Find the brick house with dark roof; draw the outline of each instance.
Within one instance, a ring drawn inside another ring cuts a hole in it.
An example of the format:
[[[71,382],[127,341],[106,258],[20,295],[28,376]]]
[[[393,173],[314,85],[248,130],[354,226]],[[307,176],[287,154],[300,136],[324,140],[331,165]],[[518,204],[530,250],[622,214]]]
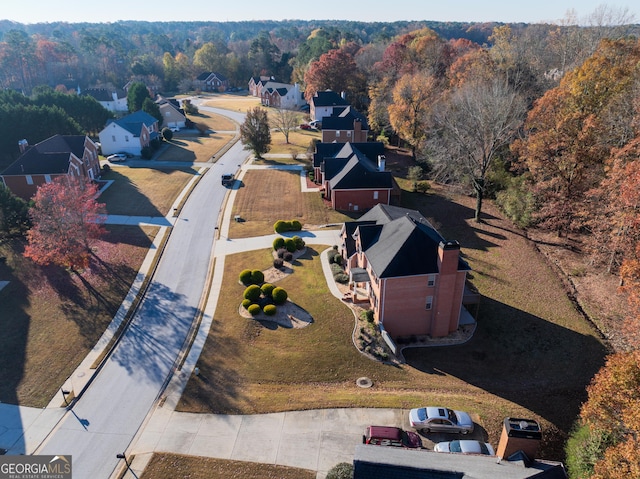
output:
[[[461,324],[474,323],[473,319],[463,306],[467,271],[471,269],[460,255],[460,246],[457,241],[446,241],[418,211],[382,204],[378,204],[358,220],[344,223],[341,233],[340,252],[344,260],[345,268],[356,293],[366,297],[374,314],[375,322],[393,338],[428,335],[432,337],[443,337],[455,332]]]
[[[366,118],[351,106],[334,108],[331,116],[321,118],[322,132],[322,143],[330,143],[334,142],[341,143],[351,142],[358,143],[367,141],[369,130],[368,124]]]
[[[385,171],[384,146],[381,142],[369,142],[367,143],[319,143],[314,158],[314,176],[316,183],[320,183],[326,199],[330,201],[333,209],[340,211],[365,211],[380,203],[389,204],[399,200],[400,191],[391,172]]]
[[[4,185],[16,195],[28,201],[37,191],[38,186],[48,183],[59,177],[84,177],[90,179],[98,179],[100,175],[100,168],[97,145],[88,137],[80,135],[55,135],[30,147],[25,139],[20,142],[21,156],[0,174]]]
[[[222,92],[226,91],[229,87],[229,82],[227,78],[223,75],[219,73],[213,72],[202,72],[194,81],[194,88],[204,91],[215,92]]]

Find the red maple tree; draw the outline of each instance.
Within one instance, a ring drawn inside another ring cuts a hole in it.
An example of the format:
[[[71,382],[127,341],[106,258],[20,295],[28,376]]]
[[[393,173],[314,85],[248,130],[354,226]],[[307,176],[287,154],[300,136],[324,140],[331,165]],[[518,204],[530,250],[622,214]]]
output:
[[[34,205],[30,210],[33,226],[27,234],[28,243],[25,249],[24,256],[41,265],[54,264],[73,269],[86,268],[89,263],[92,242],[107,233],[102,225],[105,219],[104,206],[96,201],[98,190],[97,185],[86,179],[69,178],[65,177],[39,187],[34,199]]]

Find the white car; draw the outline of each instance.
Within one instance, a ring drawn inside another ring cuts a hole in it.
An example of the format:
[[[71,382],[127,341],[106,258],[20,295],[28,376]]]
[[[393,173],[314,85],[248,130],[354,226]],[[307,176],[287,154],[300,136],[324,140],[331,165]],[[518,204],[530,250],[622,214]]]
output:
[[[475,440],[455,440],[453,441],[437,443],[434,448],[434,451],[438,452],[455,453],[469,454],[496,455],[491,444],[482,442]]]
[[[117,162],[122,162],[126,160],[127,158],[126,154],[122,153],[117,153],[115,154],[109,155],[106,159],[110,162],[112,163]]]
[[[443,407],[424,407],[410,410],[409,415],[410,425],[416,429],[428,432],[438,432],[467,434],[473,432],[474,424],[468,413],[462,411],[458,411]]]

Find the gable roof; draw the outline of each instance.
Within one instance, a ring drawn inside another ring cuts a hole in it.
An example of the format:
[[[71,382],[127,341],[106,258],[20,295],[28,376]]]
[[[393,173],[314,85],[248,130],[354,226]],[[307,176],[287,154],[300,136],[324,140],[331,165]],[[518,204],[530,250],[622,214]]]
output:
[[[329,90],[324,91],[318,91],[312,98],[312,102],[315,107],[342,106],[347,106],[350,104],[336,92]]]
[[[18,159],[2,172],[2,175],[30,175],[53,174],[66,174],[69,169],[69,165],[72,154],[80,159],[83,158],[86,137],[82,135],[55,135],[28,148]]]
[[[153,124],[158,122],[158,120],[142,110],[138,111],[130,114],[119,119],[112,119],[107,122],[107,126],[114,122],[131,133],[135,136],[139,136],[142,130],[143,123],[147,128],[151,128]]]
[[[122,89],[90,88],[83,91],[82,94],[86,95],[91,96],[100,102],[109,102],[114,101],[118,99],[124,99],[127,97],[127,93]]]
[[[362,248],[373,271],[381,278],[407,276],[438,273],[438,251],[439,243],[446,241],[418,211],[382,204],[378,204],[366,213],[353,225],[345,226],[347,232],[354,230],[353,236],[359,236]],[[468,264],[459,258],[458,270],[470,270]]]
[[[322,118],[322,130],[353,130],[355,121],[360,121],[363,130],[368,130],[369,128],[366,118],[356,110],[350,106],[343,108],[334,108],[331,116],[325,117]]]
[[[345,189],[393,189],[393,179],[391,173],[386,171],[379,171],[362,153],[358,152],[351,157],[340,171],[336,175],[329,179],[329,185],[332,190]]]
[[[350,149],[345,149],[346,145],[351,145],[347,148],[357,149],[373,162],[377,161],[379,155],[384,155],[384,144],[381,142],[357,142],[355,143],[317,143],[313,161],[313,167],[320,167],[323,161],[329,158],[341,158],[348,159],[352,153]]]

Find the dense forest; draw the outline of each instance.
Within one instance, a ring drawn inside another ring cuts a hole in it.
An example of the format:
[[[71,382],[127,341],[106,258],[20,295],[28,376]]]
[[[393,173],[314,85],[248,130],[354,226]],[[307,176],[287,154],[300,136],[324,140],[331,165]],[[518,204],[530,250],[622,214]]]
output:
[[[585,19],[567,18],[557,24],[484,24],[417,22],[371,23],[339,21],[225,22],[119,22],[107,24],[58,23],[26,25],[0,21],[0,115],[4,136],[0,138],[1,164],[15,154],[17,140],[29,133],[34,142],[54,133],[92,132],[96,126],[88,119],[75,116],[94,107],[61,100],[81,88],[109,85],[120,87],[133,78],[155,86],[163,93],[191,92],[193,79],[206,70],[224,74],[234,86],[245,88],[251,76],[270,75],[284,82],[300,82],[307,98],[323,88],[346,93],[350,102],[367,115],[375,139],[409,147],[414,159],[411,176],[459,185],[476,197],[476,221],[482,221],[482,200],[491,197],[518,226],[549,229],[560,238],[579,238],[592,263],[619,277],[633,312],[620,325],[626,346],[611,356],[588,390],[589,394],[567,450],[572,478],[640,478],[640,213],[640,27],[624,12],[601,7]],[[32,125],[40,124],[34,139]]]

